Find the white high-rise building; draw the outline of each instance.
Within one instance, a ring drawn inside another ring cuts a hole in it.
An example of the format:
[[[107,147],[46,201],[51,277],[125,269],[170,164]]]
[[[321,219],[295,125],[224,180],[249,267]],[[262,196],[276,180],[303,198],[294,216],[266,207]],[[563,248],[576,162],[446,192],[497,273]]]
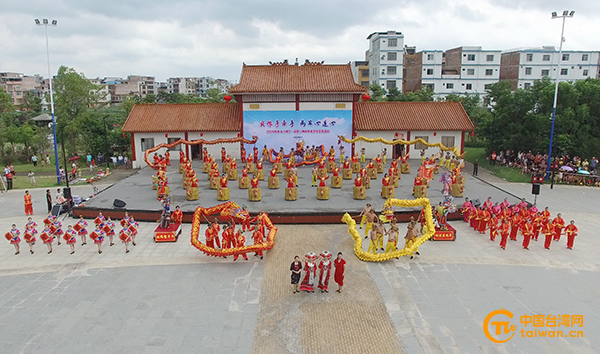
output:
[[[555,81],[559,62],[561,66],[559,77],[560,81],[568,81],[572,82],[588,78],[596,78],[600,77],[599,67],[600,51],[564,51],[559,59],[559,51],[552,46],[545,46],[540,48],[535,48],[508,50],[502,53],[500,80],[506,80],[511,82],[513,89],[525,89],[533,85],[534,81],[547,77]]]
[[[396,87],[401,91],[402,89],[404,53],[404,36],[401,32],[391,31],[385,32],[375,32],[366,37],[369,41],[369,49],[367,53],[367,58],[370,72],[369,79],[370,84],[378,84],[383,88],[387,90]]]

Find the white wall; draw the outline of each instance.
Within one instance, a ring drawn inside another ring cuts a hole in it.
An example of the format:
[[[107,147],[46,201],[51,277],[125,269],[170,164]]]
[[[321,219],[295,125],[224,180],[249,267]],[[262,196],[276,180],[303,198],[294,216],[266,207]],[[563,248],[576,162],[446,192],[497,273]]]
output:
[[[220,162],[221,154],[221,148],[225,147],[228,154],[237,159],[239,164],[240,156],[240,142],[234,143],[228,143],[209,145],[203,145],[203,148],[206,147],[209,153],[215,158],[217,162]],[[238,132],[203,132],[201,137],[199,132],[189,132],[188,135],[189,140],[195,140],[199,139],[210,140],[215,140],[221,138],[234,138],[238,136]]]
[[[428,137],[428,143],[442,143],[442,136],[453,136],[455,139],[455,145],[460,151],[461,143],[462,143],[461,138],[462,135],[460,131],[410,131],[410,140],[416,139],[416,137],[420,137],[424,136]],[[432,154],[437,154],[441,150],[437,147],[433,147],[425,149],[425,155],[428,159]],[[415,150],[415,145],[411,145],[410,152],[411,158],[420,158],[420,150]],[[433,133],[437,133],[435,137]]]
[[[360,150],[364,147],[366,150],[366,155],[367,159],[375,157],[382,152],[383,148],[387,148],[387,152],[388,160],[393,156],[393,147],[382,143],[372,143],[360,141],[355,143],[355,152],[360,156]],[[356,131],[357,136],[362,136],[373,139],[378,138],[383,138],[391,141],[396,138],[395,133],[399,134],[397,138],[406,140],[407,136],[407,131]],[[347,150],[348,155],[351,152]]]
[[[141,138],[154,138],[154,146],[168,142],[165,133],[134,133],[136,159],[133,163],[133,168],[140,168],[146,166],[144,159],[144,155],[145,151],[142,150],[141,143]],[[240,156],[240,143],[225,143],[227,144],[204,145],[213,156],[219,161],[221,156],[220,153],[222,145],[226,148],[228,153],[239,160]],[[203,136],[200,136],[201,132],[188,132],[188,140],[195,140],[199,139],[210,140],[214,140],[220,138],[230,138],[237,137],[238,132],[202,132]],[[176,133],[168,133],[168,138],[176,138],[185,139],[185,132],[178,132]],[[171,151],[170,161],[179,161],[179,151]],[[156,151],[156,153],[164,156],[166,149],[162,148]],[[154,153],[150,154],[150,161],[152,162]],[[182,148],[185,152],[185,145],[181,145]],[[190,149],[190,158],[191,156],[191,147]]]
[[[352,110],[352,102],[300,102],[300,107],[299,105],[300,110],[306,110],[304,111],[313,110]],[[337,103],[345,104],[345,108],[335,108]]]
[[[243,103],[243,108],[244,112],[247,111],[275,111],[292,110],[296,110],[296,102],[283,102],[279,103],[275,102],[276,103]],[[249,105],[255,105],[257,104],[259,105],[259,109],[251,109]]]
[[[165,133],[134,133],[135,149],[136,160],[132,162],[134,168],[138,168],[146,166],[144,159],[144,155],[145,151],[142,150],[141,141],[142,138],[153,138],[155,146],[163,143],[167,143],[167,137],[165,137]],[[168,138],[179,138],[184,139],[186,133],[180,132],[178,133],[168,133]],[[157,154],[165,156],[164,155],[167,150],[163,148],[156,151]],[[179,157],[178,153],[174,155],[171,151],[171,159],[178,159]],[[151,162],[153,161],[153,152],[149,157]]]

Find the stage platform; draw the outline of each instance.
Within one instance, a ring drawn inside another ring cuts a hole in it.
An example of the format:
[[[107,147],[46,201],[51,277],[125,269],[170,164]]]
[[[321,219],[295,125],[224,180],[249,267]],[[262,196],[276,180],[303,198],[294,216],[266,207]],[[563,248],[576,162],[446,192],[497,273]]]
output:
[[[344,180],[342,189],[330,188],[330,200],[317,200],[317,187],[311,187],[311,166],[298,167],[298,201],[286,201],[284,197],[286,183],[280,173],[280,189],[268,189],[266,180],[260,182],[262,200],[258,202],[249,202],[247,189],[238,189],[238,181],[229,181],[230,199],[241,206],[245,204],[252,215],[262,211],[267,212],[275,224],[280,223],[302,224],[307,223],[339,223],[343,214],[347,212],[353,215],[358,215],[366,203],[370,203],[377,212],[381,212],[385,199],[380,196],[382,174],[378,174],[378,179],[371,181],[371,188],[366,190],[366,200],[354,200],[352,194],[353,180]],[[74,210],[74,216],[82,215],[86,218],[94,218],[100,210],[105,216],[121,219],[125,209],[138,220],[155,221],[160,217],[161,205],[156,198],[156,191],[152,189],[152,176],[157,172],[148,167],[144,167],[135,174],[118,182],[95,196]],[[172,209],[179,205],[184,214],[184,222],[190,222],[194,211],[199,206],[208,207],[223,203],[217,200],[217,190],[209,189],[208,175],[202,172],[202,161],[193,161],[193,167],[199,179],[199,199],[195,201],[186,201],[186,192],[182,187],[183,177],[178,172],[178,163],[167,168]],[[465,173],[466,179],[464,195],[473,199],[479,198],[482,202],[490,195],[494,201],[500,201],[507,197],[510,203],[518,202],[516,198]],[[411,160],[411,174],[403,174],[395,191],[395,199],[413,199],[412,193],[413,183],[421,160]],[[436,173],[427,193],[432,205],[436,205],[444,199],[441,193],[442,185],[439,181],[441,175]],[[412,216],[418,216],[418,209],[396,208],[396,214],[400,221],[408,220]],[[114,208],[113,203],[116,198],[126,202],[126,208]],[[272,165],[268,162],[265,166],[265,178],[269,173]],[[455,202],[459,207],[464,202],[464,198],[456,198]],[[460,214],[449,215],[449,220],[460,218]],[[385,170],[389,169],[389,160]]]

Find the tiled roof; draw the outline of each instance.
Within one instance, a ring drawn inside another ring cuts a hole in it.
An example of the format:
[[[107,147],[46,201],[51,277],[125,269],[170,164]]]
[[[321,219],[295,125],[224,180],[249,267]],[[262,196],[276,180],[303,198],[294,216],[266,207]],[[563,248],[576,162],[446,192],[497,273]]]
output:
[[[238,103],[199,103],[197,104],[142,104],[134,106],[122,128],[122,132],[165,132],[212,131],[241,131],[240,106]]]
[[[367,91],[366,87],[356,84],[353,77],[350,65],[324,65],[320,64],[298,65],[286,65],[247,66],[245,64],[241,74],[240,83],[230,88],[229,92],[233,94],[238,93],[275,93],[326,92],[363,93]]]
[[[419,131],[474,131],[474,126],[471,120],[465,111],[461,103],[457,102],[356,102],[355,122],[355,131],[366,131],[381,130],[385,131],[394,130]]]

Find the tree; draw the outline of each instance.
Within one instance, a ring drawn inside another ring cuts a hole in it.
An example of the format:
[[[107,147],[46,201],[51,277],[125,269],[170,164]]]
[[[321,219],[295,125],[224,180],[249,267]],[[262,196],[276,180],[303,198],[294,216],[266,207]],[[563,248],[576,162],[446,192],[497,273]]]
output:
[[[206,95],[206,101],[204,102],[212,103],[216,103],[223,102],[223,98],[225,95],[217,88],[211,88],[207,90]]]
[[[28,112],[29,119],[31,118],[42,114],[42,109],[41,98],[36,95],[28,91],[24,93],[23,102],[21,106],[22,109]]]
[[[369,87],[370,97],[371,95],[371,101],[386,101],[387,99],[385,95],[386,95],[386,90],[381,87],[380,85],[376,84],[371,84]]]
[[[59,133],[58,135],[62,142],[64,150],[66,143],[72,152],[77,151],[78,135],[76,120],[86,114],[88,110],[102,99],[103,94],[99,93],[100,85],[96,85],[90,82],[83,74],[77,73],[74,69],[61,66],[54,81],[54,96],[55,108]]]

